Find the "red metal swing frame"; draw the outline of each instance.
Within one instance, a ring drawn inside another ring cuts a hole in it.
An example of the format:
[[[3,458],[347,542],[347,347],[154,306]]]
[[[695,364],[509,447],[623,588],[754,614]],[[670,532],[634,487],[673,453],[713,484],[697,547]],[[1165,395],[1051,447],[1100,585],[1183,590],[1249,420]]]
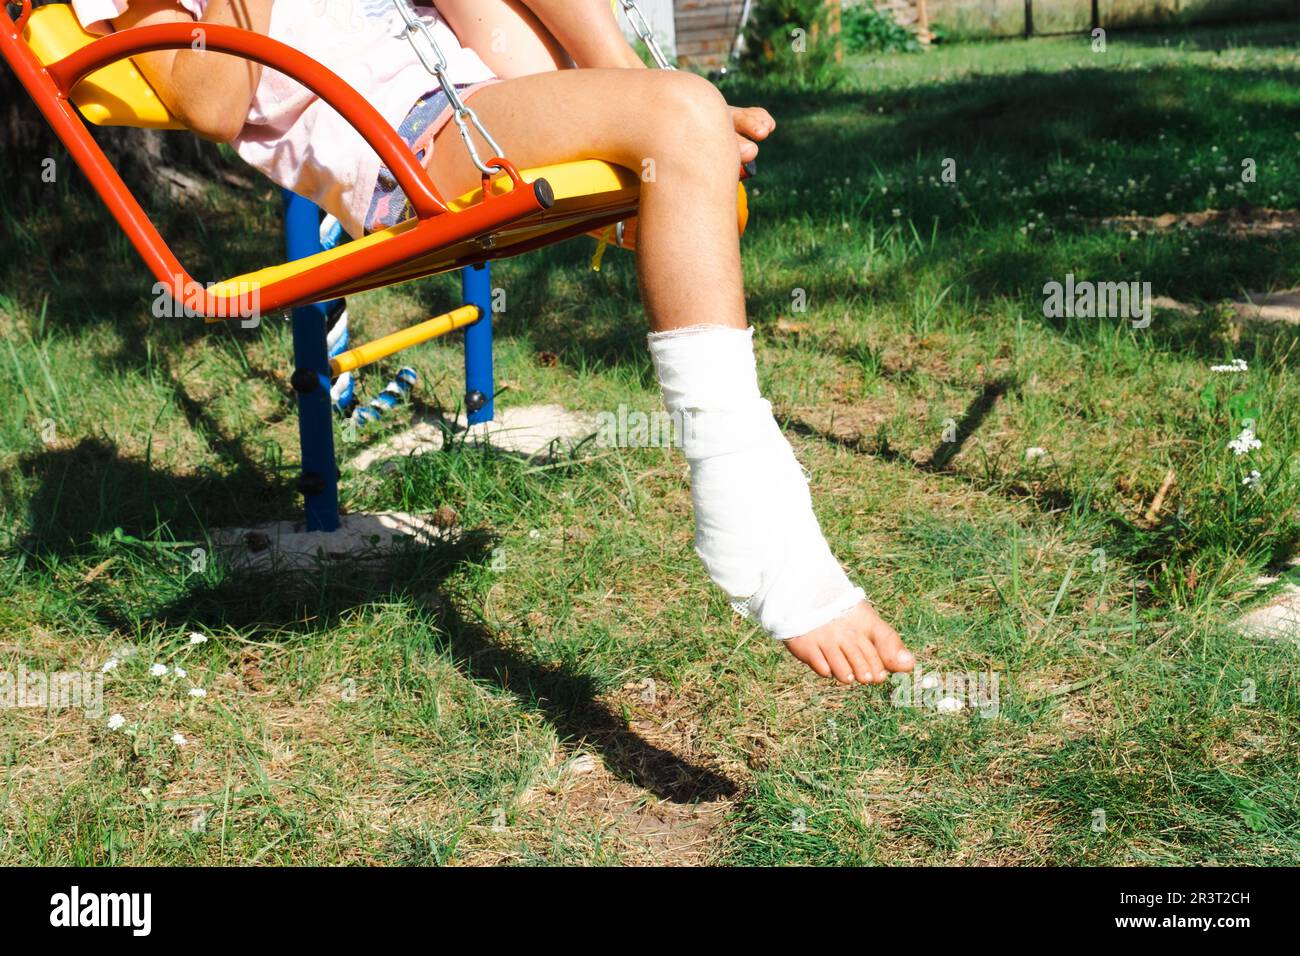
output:
[[[295,79],[336,109],[374,149],[408,197],[416,215],[379,241],[354,244],[343,253],[304,260],[304,270],[258,287],[259,307],[263,313],[326,300],[449,269],[521,253],[615,223],[635,213],[635,201],[612,209],[598,209],[500,249],[490,237],[509,226],[522,225],[550,209],[554,198],[545,178],[527,182],[507,159],[495,157],[487,162],[505,174],[485,183],[480,201],[453,211],[401,137],[373,106],[331,70],[284,43],[253,32],[223,25],[203,24],[205,48],[250,59]],[[17,21],[0,4],[0,51],[157,280],[176,292],[175,298],[211,318],[239,318],[247,295],[236,288],[220,295],[196,282],[180,262],[100,148],[69,96],[79,82],[97,69],[145,52],[192,47],[195,26],[181,23],[138,27],[104,36],[53,63],[43,65],[23,39],[23,27],[32,13],[32,0],[16,0],[23,7]],[[451,260],[440,259],[436,271],[420,262],[433,252],[459,246]],[[509,190],[500,191],[508,177]]]

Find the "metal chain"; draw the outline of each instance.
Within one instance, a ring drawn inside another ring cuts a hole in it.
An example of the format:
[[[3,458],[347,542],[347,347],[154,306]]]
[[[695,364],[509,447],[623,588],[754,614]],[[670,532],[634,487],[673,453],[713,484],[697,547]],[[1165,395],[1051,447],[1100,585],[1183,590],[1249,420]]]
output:
[[[669,70],[675,69],[662,50],[649,24],[641,10],[636,0],[618,0],[631,26],[648,49],[659,68]]]
[[[752,12],[752,6],[753,0],[745,0],[739,16],[735,36],[730,55],[733,61],[737,59],[745,49],[745,31]]]
[[[403,35],[410,43],[424,66],[438,81],[441,89],[453,109],[453,116],[470,157],[476,167],[486,176],[494,175],[501,168],[485,165],[475,145],[468,124],[473,125],[493,151],[494,156],[503,157],[503,150],[485,127],[474,110],[463,101],[447,74],[448,63],[442,49],[427,22],[412,11],[405,0],[392,0],[405,24]],[[421,37],[427,46],[420,44]]]
[[[445,54],[425,19],[415,14],[405,0],[392,0],[405,25],[402,35],[408,40],[424,67],[436,78],[443,93],[453,109],[453,117],[472,162],[486,177],[494,174],[500,169],[484,163],[474,143],[469,126],[473,126],[498,157],[504,157],[503,150],[486,128],[474,110],[465,103],[447,74],[448,63]],[[675,69],[663,52],[636,0],[618,0],[628,20],[661,69]]]

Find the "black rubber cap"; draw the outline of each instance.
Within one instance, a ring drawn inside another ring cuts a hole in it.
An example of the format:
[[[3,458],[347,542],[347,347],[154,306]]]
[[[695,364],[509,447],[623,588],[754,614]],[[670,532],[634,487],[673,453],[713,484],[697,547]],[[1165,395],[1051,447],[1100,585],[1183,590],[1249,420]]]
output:
[[[533,183],[536,197],[538,201],[544,209],[549,209],[553,207],[555,203],[555,199],[553,190],[547,179],[540,178]]]
[[[318,377],[316,373],[309,369],[304,369],[300,368],[295,370],[291,377],[290,384],[295,391],[301,394],[308,394],[315,390],[318,384]]]
[[[488,400],[486,395],[482,392],[477,390],[466,392],[465,401],[467,412],[475,412],[481,409],[486,405]]]

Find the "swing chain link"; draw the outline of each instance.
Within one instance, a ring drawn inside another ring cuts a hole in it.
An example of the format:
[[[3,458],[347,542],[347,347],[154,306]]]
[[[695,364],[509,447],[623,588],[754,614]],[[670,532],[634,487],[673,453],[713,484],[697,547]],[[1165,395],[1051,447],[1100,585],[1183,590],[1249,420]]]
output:
[[[663,51],[653,31],[640,8],[636,0],[618,0],[629,23],[646,46],[659,68],[667,70],[675,69]]]
[[[411,45],[426,70],[436,78],[453,111],[453,117],[472,162],[484,176],[491,176],[500,171],[501,166],[489,166],[483,160],[474,142],[469,127],[473,126],[492,150],[495,157],[504,158],[504,152],[473,109],[466,104],[447,74],[448,64],[445,54],[424,17],[417,15],[405,0],[392,0],[405,25],[402,35]],[[675,69],[664,53],[636,0],[618,0],[630,24],[649,51],[659,68],[669,70]]]
[[[423,65],[437,80],[453,111],[453,117],[472,162],[485,177],[495,175],[503,167],[487,165],[482,159],[470,133],[469,124],[473,125],[493,152],[493,157],[503,157],[503,150],[486,128],[474,110],[466,104],[446,73],[448,65],[445,54],[425,19],[415,14],[404,0],[392,0],[405,24],[403,35],[411,45]],[[420,44],[421,36],[427,46]]]

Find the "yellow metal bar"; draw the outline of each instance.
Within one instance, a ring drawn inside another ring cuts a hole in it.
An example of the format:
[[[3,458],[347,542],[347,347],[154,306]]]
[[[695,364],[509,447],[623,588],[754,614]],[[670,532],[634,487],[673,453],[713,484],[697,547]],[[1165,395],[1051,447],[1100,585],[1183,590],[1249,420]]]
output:
[[[398,331],[345,352],[330,361],[332,375],[336,377],[345,372],[354,370],[373,363],[393,354],[472,324],[480,318],[481,314],[477,306],[467,305],[413,326]]]

